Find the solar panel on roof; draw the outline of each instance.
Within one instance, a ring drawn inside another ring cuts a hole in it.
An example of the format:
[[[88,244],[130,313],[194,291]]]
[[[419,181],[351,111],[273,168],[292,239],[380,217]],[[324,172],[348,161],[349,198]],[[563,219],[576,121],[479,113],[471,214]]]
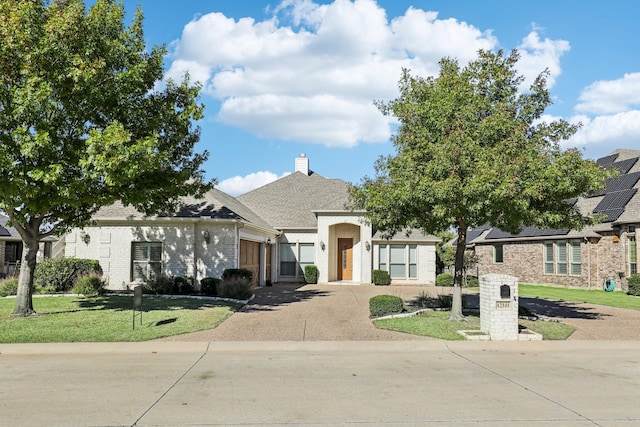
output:
[[[596,163],[601,166],[606,167],[612,164],[618,156],[618,154],[613,154],[596,160]]]
[[[627,174],[631,168],[635,165],[639,158],[635,157],[637,158],[633,158],[613,163],[612,166],[617,168],[620,174]]]
[[[570,229],[540,229],[533,227],[525,227],[521,232],[516,235],[501,230],[497,228],[493,228],[488,234],[486,238],[487,240],[492,239],[519,238],[528,237],[541,237],[548,236],[565,235],[569,233]]]
[[[625,174],[620,176],[616,178],[611,178],[607,179],[605,188],[598,191],[588,196],[593,197],[605,195],[605,194],[623,190],[632,189],[637,183],[640,179],[640,172],[632,172],[634,173]]]
[[[611,209],[604,211],[598,212],[598,214],[605,215],[605,218],[601,221],[605,223],[615,221],[624,213],[625,209]]]
[[[5,237],[11,236],[10,232],[5,228],[2,226],[0,226],[0,236]]]
[[[638,189],[628,189],[606,194],[599,204],[594,208],[593,213],[599,213],[605,211],[616,209],[624,209],[626,205],[636,193]]]

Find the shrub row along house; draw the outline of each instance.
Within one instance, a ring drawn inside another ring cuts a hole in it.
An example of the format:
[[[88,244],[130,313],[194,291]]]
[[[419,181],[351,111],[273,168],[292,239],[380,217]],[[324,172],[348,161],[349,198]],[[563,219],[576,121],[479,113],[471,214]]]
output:
[[[102,208],[94,217],[94,225],[74,230],[65,236],[65,256],[95,259],[99,261],[110,289],[124,289],[135,283],[157,275],[192,277],[198,282],[206,277],[220,277],[226,268],[245,268],[253,271],[254,284],[261,286],[276,282],[302,282],[304,266],[317,265],[319,283],[342,282],[368,285],[372,280],[372,269],[387,270],[395,284],[431,284],[435,283],[436,237],[414,232],[385,240],[364,221],[363,212],[352,211],[345,208],[348,198],[348,184],[342,180],[325,178],[309,169],[309,159],[301,154],[295,161],[295,172],[280,179],[236,198],[215,189],[209,191],[202,199],[184,198],[182,207],[171,215],[146,217],[132,208],[116,204]]]
[[[638,258],[637,243],[640,231],[640,150],[617,150],[596,162],[606,168],[615,167],[619,172],[618,178],[608,180],[605,189],[598,193],[573,201],[583,214],[600,215],[602,223],[587,227],[579,231],[567,229],[546,230],[526,228],[516,236],[488,225],[471,230],[467,237],[467,247],[478,256],[478,274],[496,273],[517,276],[522,283],[554,284],[593,289],[605,286],[626,289],[626,278],[638,272]]]

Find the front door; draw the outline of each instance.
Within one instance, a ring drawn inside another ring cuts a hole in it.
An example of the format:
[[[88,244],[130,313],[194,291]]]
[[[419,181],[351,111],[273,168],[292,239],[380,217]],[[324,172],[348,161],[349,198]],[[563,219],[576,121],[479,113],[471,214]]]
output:
[[[353,239],[349,238],[338,238],[338,280],[353,280]]]

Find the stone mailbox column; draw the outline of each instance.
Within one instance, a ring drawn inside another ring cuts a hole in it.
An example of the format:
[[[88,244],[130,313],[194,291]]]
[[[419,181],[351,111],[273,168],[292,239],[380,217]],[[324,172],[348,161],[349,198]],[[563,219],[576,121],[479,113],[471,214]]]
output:
[[[480,277],[480,320],[482,332],[489,334],[492,340],[519,340],[518,319],[518,279],[512,276],[496,274],[489,274]]]

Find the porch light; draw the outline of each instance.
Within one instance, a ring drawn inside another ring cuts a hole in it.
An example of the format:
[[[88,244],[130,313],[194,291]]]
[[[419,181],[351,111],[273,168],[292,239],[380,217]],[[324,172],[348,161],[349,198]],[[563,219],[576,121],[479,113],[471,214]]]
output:
[[[208,230],[204,230],[203,232],[203,236],[205,243],[209,244],[210,242],[210,234]]]
[[[321,250],[323,250],[324,251],[326,247],[324,242],[321,240],[319,243]]]
[[[370,251],[371,247],[370,243],[367,241],[365,241],[365,247],[367,251]]]
[[[80,232],[80,238],[85,244],[89,244],[91,238],[89,234],[88,234],[83,230],[81,231]]]
[[[266,242],[266,244],[270,246],[272,243],[271,239],[269,237]]]

